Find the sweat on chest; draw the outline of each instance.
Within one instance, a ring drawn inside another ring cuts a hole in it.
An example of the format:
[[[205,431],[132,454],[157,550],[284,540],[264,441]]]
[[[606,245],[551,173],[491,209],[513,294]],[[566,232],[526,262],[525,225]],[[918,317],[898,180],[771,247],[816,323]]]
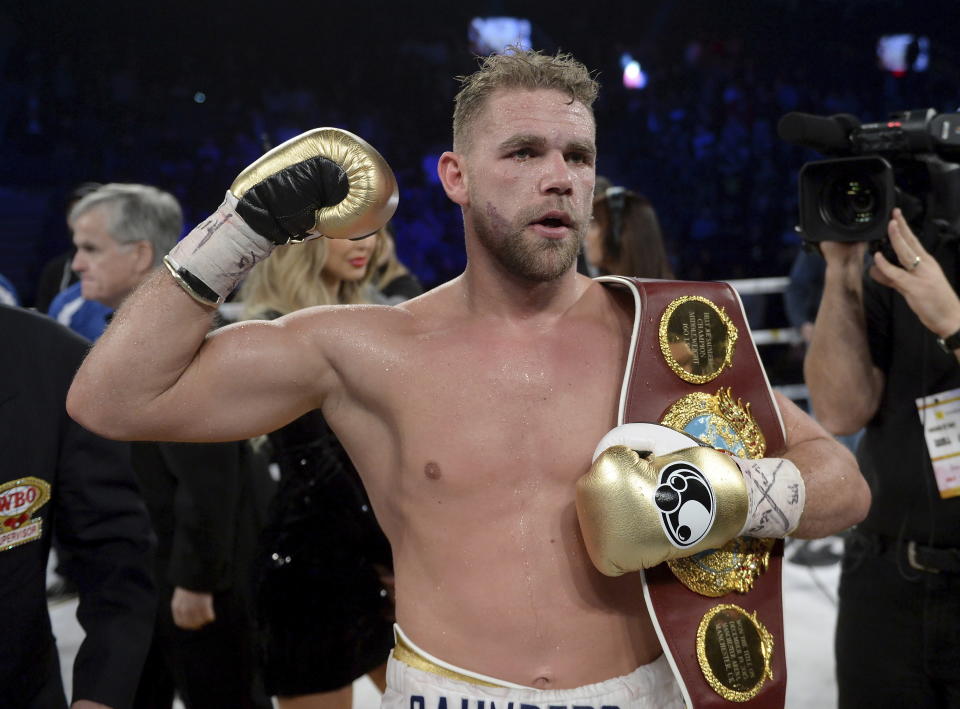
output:
[[[443,416],[406,437],[404,457],[404,485],[412,485],[418,493],[428,490],[444,496],[470,496],[489,493],[497,497],[533,486],[557,484],[568,489],[588,468],[597,437],[583,430],[576,421],[554,420],[549,409],[534,416],[486,407],[458,421]]]
[[[478,373],[456,383],[430,382],[405,397],[406,413],[400,437],[407,451],[439,448],[458,452],[474,468],[488,463],[492,465],[541,463],[556,457],[560,460],[578,454],[589,455],[599,439],[615,422],[615,402],[603,392],[584,390],[579,381],[549,380],[536,373],[513,373],[509,375]]]
[[[525,453],[521,454],[507,449],[490,451],[483,457],[468,448],[456,450],[435,450],[436,455],[421,456],[410,466],[400,487],[402,491],[418,501],[433,500],[439,505],[453,505],[442,509],[458,515],[463,514],[462,504],[467,503],[470,509],[484,509],[488,515],[532,506],[540,507],[550,500],[560,500],[572,504],[574,486],[577,479],[587,472],[589,465],[589,455],[570,456],[571,451],[543,450],[537,455]]]
[[[605,377],[604,371],[620,368],[615,356],[616,346],[601,341],[594,332],[566,331],[562,334],[518,331],[513,333],[465,333],[459,338],[443,338],[427,343],[418,351],[416,361],[422,365],[425,386],[435,388],[435,394],[441,396],[453,385],[464,397],[474,401],[511,399],[536,403],[540,401],[567,396],[582,398],[584,393],[609,377]]]
[[[442,338],[424,343],[407,361],[417,363],[399,388],[391,387],[390,396],[402,414],[399,440],[403,441],[404,470],[416,480],[450,485],[462,477],[493,483],[505,475],[512,479],[528,473],[548,478],[574,479],[586,471],[596,442],[615,424],[621,364],[601,365],[616,359],[609,350],[579,338],[558,338],[533,334],[528,337],[470,337]]]

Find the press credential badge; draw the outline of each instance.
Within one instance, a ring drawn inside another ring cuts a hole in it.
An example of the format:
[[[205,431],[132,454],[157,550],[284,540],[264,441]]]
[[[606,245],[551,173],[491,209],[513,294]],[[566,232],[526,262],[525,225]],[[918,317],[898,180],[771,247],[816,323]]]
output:
[[[940,496],[944,499],[960,496],[960,388],[916,399],[916,403],[924,431],[927,446]]]

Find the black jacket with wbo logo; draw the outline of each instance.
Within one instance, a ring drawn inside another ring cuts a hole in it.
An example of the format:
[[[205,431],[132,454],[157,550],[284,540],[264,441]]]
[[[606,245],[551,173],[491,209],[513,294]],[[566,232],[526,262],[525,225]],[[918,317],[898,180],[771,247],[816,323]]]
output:
[[[50,318],[22,309],[0,306],[0,525],[0,609],[4,629],[0,652],[0,684],[4,707],[65,707],[56,645],[51,631],[45,591],[47,560],[53,533],[68,560],[64,572],[79,586],[78,618],[86,633],[73,667],[73,698],[96,701],[118,709],[131,704],[150,641],[156,602],[151,575],[153,539],[150,523],[130,466],[130,445],[99,438],[76,423],[65,413],[65,394],[89,344]]]

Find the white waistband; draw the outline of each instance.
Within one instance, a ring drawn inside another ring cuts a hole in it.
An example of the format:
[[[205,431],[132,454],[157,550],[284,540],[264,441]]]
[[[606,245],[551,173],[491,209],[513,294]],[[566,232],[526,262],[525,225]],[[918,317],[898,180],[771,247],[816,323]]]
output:
[[[681,709],[685,705],[665,655],[625,675],[567,690],[544,690],[516,684],[463,669],[432,656],[419,648],[395,625],[396,647],[388,662],[387,687],[381,709],[436,709],[440,707],[456,707],[464,709],[525,704],[534,709],[615,706],[621,709]]]

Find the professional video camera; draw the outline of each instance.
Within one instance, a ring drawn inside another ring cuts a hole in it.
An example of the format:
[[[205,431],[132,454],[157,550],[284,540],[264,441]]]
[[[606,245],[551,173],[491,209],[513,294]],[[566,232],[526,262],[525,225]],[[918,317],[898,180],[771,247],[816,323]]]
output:
[[[900,207],[908,221],[917,229],[925,225],[933,225],[943,231],[960,234],[960,164],[960,113],[937,113],[933,108],[893,113],[888,121],[864,124],[848,113],[826,117],[793,112],[783,116],[778,125],[778,136],[789,143],[813,149],[833,159],[805,163],[800,172],[800,230],[805,241],[869,242],[872,251],[882,248],[889,258],[893,253],[886,240],[886,226],[893,208]]]

